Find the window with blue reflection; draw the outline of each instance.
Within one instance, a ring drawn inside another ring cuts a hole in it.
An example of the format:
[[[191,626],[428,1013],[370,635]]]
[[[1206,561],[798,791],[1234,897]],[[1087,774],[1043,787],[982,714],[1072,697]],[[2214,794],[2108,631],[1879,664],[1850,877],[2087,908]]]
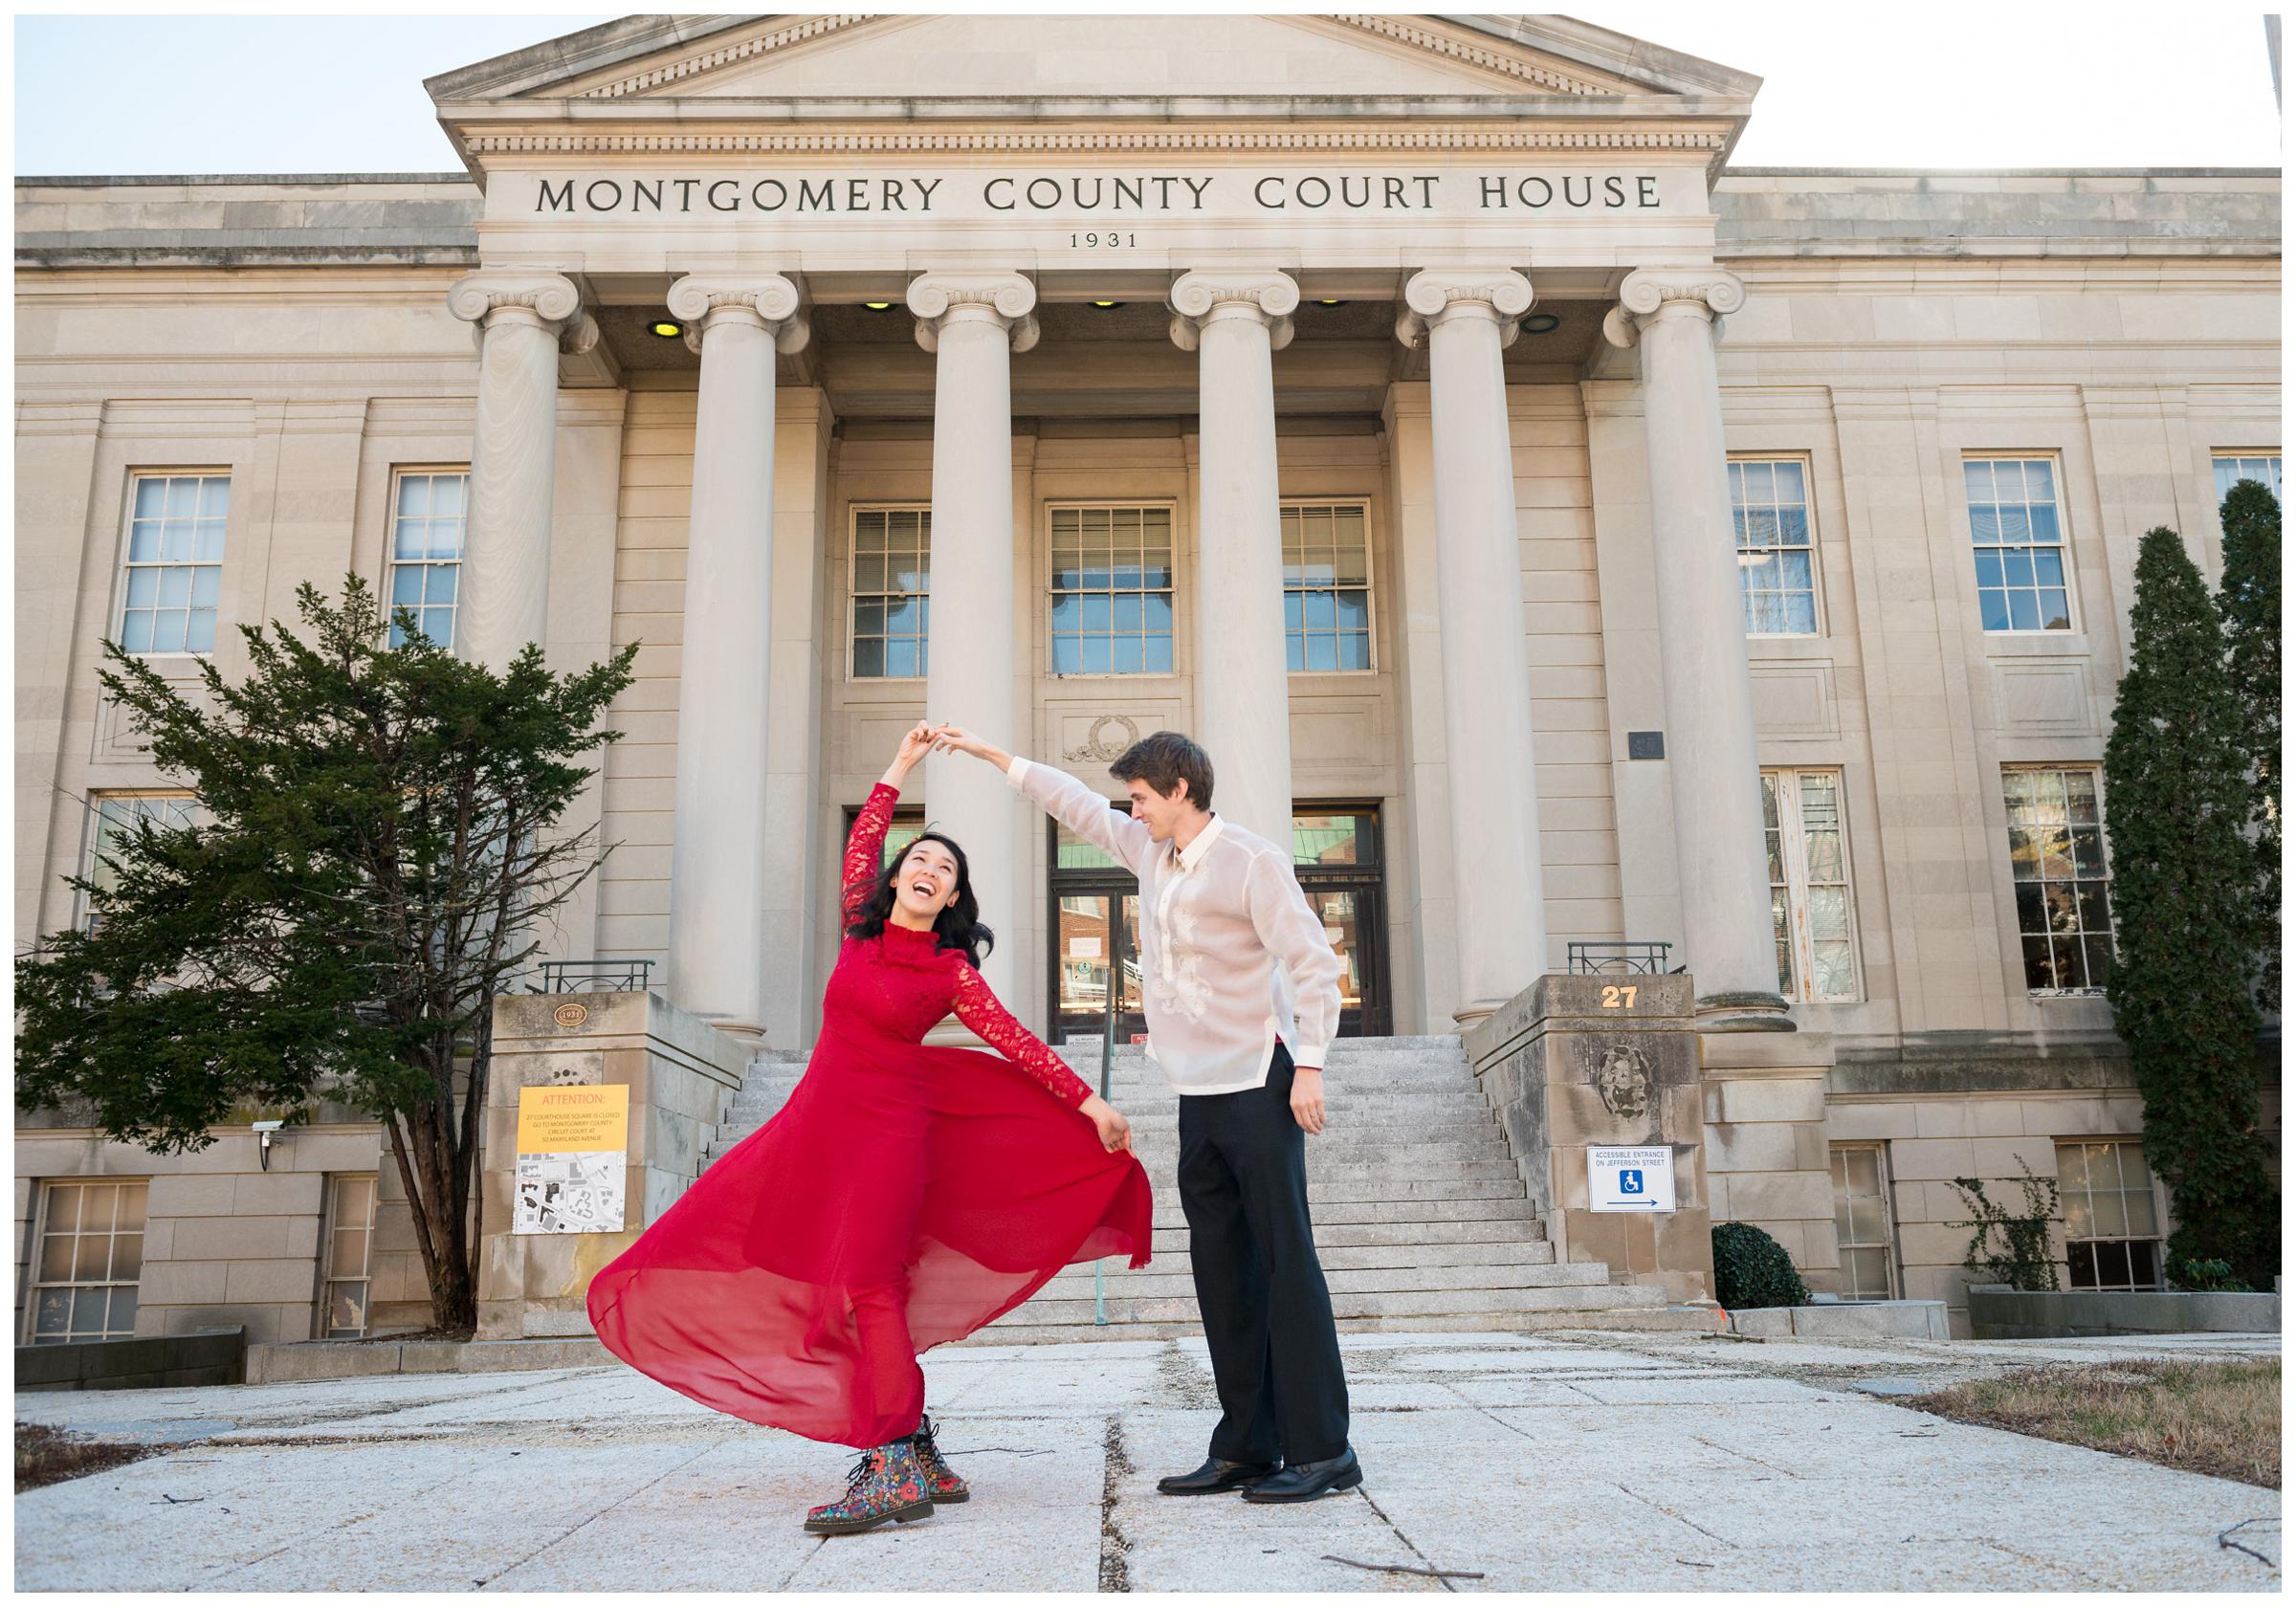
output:
[[[1733,519],[1748,635],[1806,635],[1818,632],[1813,537],[1804,467],[1799,459],[1733,460],[1728,466]]]
[[[1990,631],[2070,630],[2070,594],[2053,464],[2049,459],[1966,459],[1964,468],[1982,629]]]

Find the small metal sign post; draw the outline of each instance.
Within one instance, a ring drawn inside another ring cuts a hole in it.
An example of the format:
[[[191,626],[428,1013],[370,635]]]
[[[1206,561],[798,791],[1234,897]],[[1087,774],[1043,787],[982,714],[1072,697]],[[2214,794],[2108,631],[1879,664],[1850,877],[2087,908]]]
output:
[[[1631,1147],[1588,1147],[1587,1152],[1589,1209],[1597,1213],[1670,1212],[1676,1209],[1672,1147],[1665,1145]]]

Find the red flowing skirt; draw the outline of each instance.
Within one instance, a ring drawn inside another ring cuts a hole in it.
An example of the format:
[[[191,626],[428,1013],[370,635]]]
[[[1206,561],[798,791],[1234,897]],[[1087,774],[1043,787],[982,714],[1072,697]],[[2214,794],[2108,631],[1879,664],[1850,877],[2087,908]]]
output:
[[[603,1343],[629,1365],[717,1410],[824,1442],[870,1447],[908,1431],[887,1429],[883,1327],[872,1354],[854,1297],[904,1313],[913,1355],[964,1336],[1023,1303],[1066,1265],[1118,1255],[1144,1266],[1151,1250],[1152,1202],[1147,1178],[1133,1156],[1105,1152],[1093,1126],[999,1056],[835,1028],[824,1036],[784,1110],[719,1159],[589,1286],[588,1315]]]

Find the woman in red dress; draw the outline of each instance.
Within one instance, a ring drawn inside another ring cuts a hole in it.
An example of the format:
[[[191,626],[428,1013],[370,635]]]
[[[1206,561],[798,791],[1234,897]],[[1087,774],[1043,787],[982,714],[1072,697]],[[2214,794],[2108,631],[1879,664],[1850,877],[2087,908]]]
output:
[[[969,1493],[933,1444],[917,1354],[969,1333],[1026,1300],[1065,1265],[1124,1254],[1137,1268],[1150,1258],[1152,1200],[1126,1121],[1000,1005],[976,968],[989,942],[958,845],[928,832],[881,870],[882,848],[901,781],[932,747],[929,726],[911,731],[856,821],[843,864],[845,937],[826,992],[822,1033],[802,1080],[774,1117],[718,1160],[589,1286],[588,1315],[603,1343],[629,1365],[716,1410],[863,1451],[844,1498],[808,1513],[807,1530],[834,1534],[930,1517],[935,1502],[963,1501]],[[951,1011],[1002,1056],[920,1042]]]

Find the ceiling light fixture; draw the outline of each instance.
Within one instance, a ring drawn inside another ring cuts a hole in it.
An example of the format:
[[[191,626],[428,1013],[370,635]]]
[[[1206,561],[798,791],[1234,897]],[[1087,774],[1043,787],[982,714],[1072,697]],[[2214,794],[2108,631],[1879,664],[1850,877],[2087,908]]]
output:
[[[1324,298],[1318,301],[1318,305],[1326,307],[1337,307],[1347,304],[1343,299]]]
[[[1531,316],[1524,320],[1521,326],[1524,332],[1535,335],[1548,333],[1558,327],[1561,320],[1557,316],[1547,313],[1538,313]]]
[[[1124,304],[1119,301],[1111,300],[1093,300],[1089,304],[1097,309],[1115,309]]]
[[[685,332],[685,326],[680,322],[669,319],[657,319],[649,324],[650,333],[659,338],[673,340],[681,338]]]
[[[867,310],[875,311],[886,311],[893,305],[890,301],[866,301],[862,304]]]

